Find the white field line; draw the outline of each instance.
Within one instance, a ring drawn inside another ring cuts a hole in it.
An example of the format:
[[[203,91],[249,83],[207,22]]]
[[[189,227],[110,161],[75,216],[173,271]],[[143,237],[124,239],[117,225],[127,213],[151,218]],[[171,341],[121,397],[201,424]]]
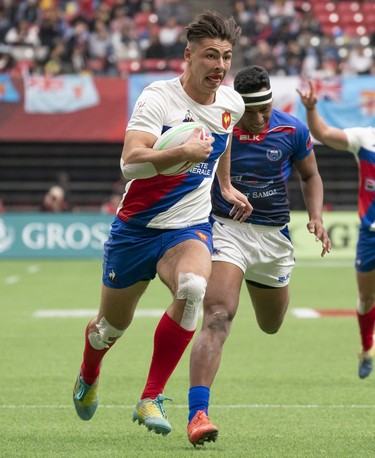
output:
[[[233,405],[229,404],[227,405],[211,405],[209,409],[339,409],[351,409],[355,410],[368,409],[375,409],[375,404],[339,404],[335,405],[321,404],[249,404],[243,404]],[[44,405],[32,404],[28,405],[22,404],[18,405],[14,404],[0,404],[0,410],[10,409],[25,409],[29,410],[38,409],[72,409],[73,405]],[[100,405],[98,409],[134,409],[134,405],[123,405]],[[188,409],[188,405],[178,405],[170,406],[169,408]]]
[[[97,310],[83,309],[46,309],[35,311],[32,316],[35,318],[74,318],[91,317],[97,315]],[[304,319],[319,318],[320,316],[319,312],[309,308],[291,308],[290,313],[296,317]],[[165,311],[164,309],[147,309],[143,310],[136,310],[135,317],[151,318],[156,317],[161,317]]]
[[[290,311],[291,314],[298,318],[308,319],[315,318],[319,318],[320,316],[319,312],[313,309],[309,308],[291,308]]]
[[[10,276],[6,277],[4,281],[6,285],[12,285],[16,284],[20,281],[21,277],[17,275],[12,275],[14,276]]]
[[[97,310],[79,309],[72,310],[64,309],[47,309],[45,310],[38,310],[33,313],[33,317],[38,318],[72,318],[91,317],[96,315],[98,311]],[[135,315],[137,317],[161,317],[165,311],[165,309],[146,309],[144,310],[136,310]]]
[[[7,285],[14,285],[18,283],[22,280],[22,276],[20,275],[12,275],[4,278],[4,283]],[[27,274],[34,274],[39,272],[40,271],[40,267],[38,265],[34,265],[32,264],[28,266],[27,266],[26,270]]]

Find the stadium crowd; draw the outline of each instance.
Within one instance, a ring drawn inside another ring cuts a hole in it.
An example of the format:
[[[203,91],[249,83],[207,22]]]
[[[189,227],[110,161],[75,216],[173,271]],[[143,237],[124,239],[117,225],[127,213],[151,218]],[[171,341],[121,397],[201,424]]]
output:
[[[89,72],[95,75],[116,76],[129,72],[172,69],[181,70],[183,52],[186,40],[184,25],[192,13],[187,1],[177,0],[1,0],[0,5],[0,71],[21,74],[25,69],[33,73],[55,75]],[[341,74],[375,74],[375,34],[347,34],[339,24],[327,34],[313,10],[312,1],[270,0],[232,0],[232,13],[244,31],[240,43],[241,55],[236,66],[260,64],[272,75],[301,75],[309,77],[318,72],[326,76]]]

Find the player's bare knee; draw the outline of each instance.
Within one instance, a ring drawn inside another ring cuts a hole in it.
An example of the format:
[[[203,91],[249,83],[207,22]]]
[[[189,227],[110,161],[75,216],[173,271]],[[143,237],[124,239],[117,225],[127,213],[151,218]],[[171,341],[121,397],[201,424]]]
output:
[[[207,319],[205,318],[206,325],[210,330],[211,332],[223,334],[226,337],[229,333],[234,316],[234,314],[230,313],[227,309],[216,310],[216,311],[210,315]]]
[[[369,294],[361,293],[360,291],[360,293],[357,305],[357,309],[360,314],[365,314],[370,312],[375,305],[375,297],[373,294]]]
[[[186,300],[183,316],[180,324],[184,329],[191,330],[195,330],[197,326],[200,311],[207,285],[205,278],[190,272],[188,273],[180,273],[178,279],[177,299]]]
[[[120,330],[113,327],[103,316],[100,321],[95,325],[96,329],[88,333],[88,338],[90,343],[93,348],[97,350],[102,350],[108,348],[118,339],[124,334],[124,330]]]

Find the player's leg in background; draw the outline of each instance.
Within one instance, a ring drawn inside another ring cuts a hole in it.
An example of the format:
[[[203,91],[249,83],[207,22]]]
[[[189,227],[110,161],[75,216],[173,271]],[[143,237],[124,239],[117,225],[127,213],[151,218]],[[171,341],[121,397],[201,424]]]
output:
[[[273,287],[246,280],[246,285],[251,298],[258,324],[261,330],[268,334],[272,334],[277,333],[282,324],[288,307],[290,295],[289,285],[278,287]]]
[[[356,274],[359,296],[356,309],[361,341],[361,351],[359,355],[359,363],[358,374],[360,378],[366,378],[371,372],[373,368],[373,358],[375,354],[374,336],[375,316],[375,270],[368,272],[361,272],[357,270]]]

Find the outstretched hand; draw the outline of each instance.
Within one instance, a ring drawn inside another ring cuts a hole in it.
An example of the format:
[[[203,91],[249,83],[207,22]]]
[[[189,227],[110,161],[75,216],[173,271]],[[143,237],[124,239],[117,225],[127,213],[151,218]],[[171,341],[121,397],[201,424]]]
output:
[[[322,248],[321,257],[323,257],[326,253],[330,253],[331,249],[331,241],[321,221],[314,220],[310,220],[307,225],[307,228],[309,232],[314,234],[315,236],[315,240],[318,241],[320,240],[322,244]]]
[[[303,91],[297,88],[296,90],[300,97],[303,104],[307,110],[313,110],[317,102],[317,96],[315,88],[311,80],[309,80],[308,83],[309,88]]]

